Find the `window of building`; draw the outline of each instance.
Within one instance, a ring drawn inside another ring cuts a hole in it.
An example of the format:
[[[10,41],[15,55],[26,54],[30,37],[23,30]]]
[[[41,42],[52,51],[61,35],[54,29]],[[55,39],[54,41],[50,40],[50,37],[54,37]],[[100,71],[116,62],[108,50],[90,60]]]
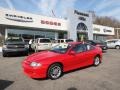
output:
[[[87,27],[84,23],[80,23],[78,24],[76,29],[79,30],[85,30],[85,31],[89,29]]]

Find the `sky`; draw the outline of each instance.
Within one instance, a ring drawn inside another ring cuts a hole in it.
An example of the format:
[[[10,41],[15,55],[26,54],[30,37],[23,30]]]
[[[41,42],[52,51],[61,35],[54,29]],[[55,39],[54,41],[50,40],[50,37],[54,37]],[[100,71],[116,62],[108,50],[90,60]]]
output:
[[[83,10],[81,11],[93,11],[97,14],[95,15],[102,16],[108,16],[113,17],[119,20],[120,20],[120,0],[0,0],[0,7],[5,8],[17,10],[31,13],[36,14],[38,14],[48,16],[54,16],[55,14],[55,17],[62,18],[67,17],[67,12],[68,8],[80,10],[79,11]],[[53,13],[54,11],[54,15]]]

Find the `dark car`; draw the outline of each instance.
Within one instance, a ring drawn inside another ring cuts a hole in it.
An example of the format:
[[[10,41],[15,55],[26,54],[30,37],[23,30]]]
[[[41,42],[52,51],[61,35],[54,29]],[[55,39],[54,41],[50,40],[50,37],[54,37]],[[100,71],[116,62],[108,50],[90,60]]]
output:
[[[106,50],[107,50],[107,46],[106,42],[102,41],[94,40],[87,40],[86,42],[94,46],[96,46],[100,47],[103,51]]]
[[[8,37],[5,41],[3,46],[2,49],[3,57],[5,57],[9,55],[7,54],[14,53],[20,53],[21,55],[20,51],[21,52],[27,55],[28,53],[28,45],[24,42],[23,38],[19,37]]]

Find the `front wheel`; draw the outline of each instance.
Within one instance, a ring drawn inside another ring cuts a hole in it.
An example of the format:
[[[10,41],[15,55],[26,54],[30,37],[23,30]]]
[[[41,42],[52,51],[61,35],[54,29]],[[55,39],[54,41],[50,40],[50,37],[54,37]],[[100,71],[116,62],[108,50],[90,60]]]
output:
[[[2,53],[3,57],[7,57],[7,54],[4,52]]]
[[[94,66],[98,66],[100,63],[100,57],[98,56],[97,55],[94,59]]]
[[[52,79],[53,80],[58,79],[62,74],[62,66],[60,64],[56,63],[56,64],[51,65],[48,70],[48,78]]]
[[[114,48],[119,49],[120,49],[120,45],[119,47],[118,45]]]

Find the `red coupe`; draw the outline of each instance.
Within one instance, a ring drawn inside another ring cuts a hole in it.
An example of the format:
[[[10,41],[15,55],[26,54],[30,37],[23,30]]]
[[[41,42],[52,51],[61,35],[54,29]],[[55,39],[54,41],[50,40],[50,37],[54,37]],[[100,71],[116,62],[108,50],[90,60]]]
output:
[[[25,74],[32,78],[45,78],[47,77],[51,79],[55,79],[59,78],[62,74],[63,73],[72,70],[91,65],[98,66],[101,62],[102,56],[102,52],[101,48],[90,45],[90,44],[78,42],[70,42],[72,43],[65,44],[61,44],[57,45],[50,50],[48,51],[44,51],[33,54],[29,56],[24,60],[22,64],[23,68]]]

